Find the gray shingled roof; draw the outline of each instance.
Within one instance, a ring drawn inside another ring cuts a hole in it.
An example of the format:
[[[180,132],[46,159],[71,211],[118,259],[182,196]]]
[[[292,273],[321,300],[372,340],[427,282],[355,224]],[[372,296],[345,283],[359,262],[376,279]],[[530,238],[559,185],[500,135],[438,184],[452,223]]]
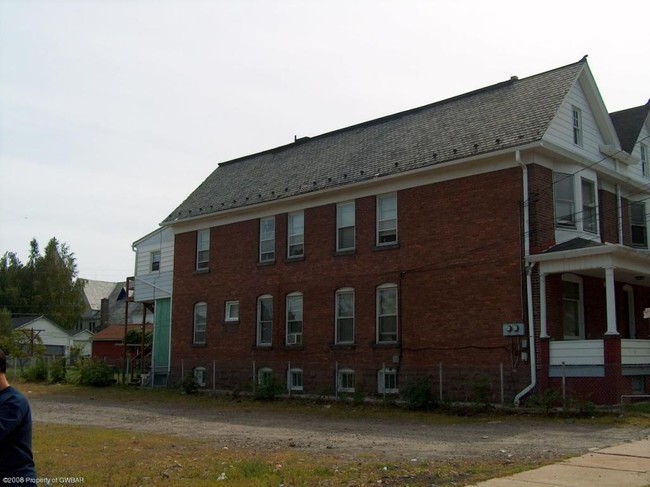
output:
[[[639,136],[641,130],[647,118],[650,111],[650,99],[645,105],[615,112],[610,113],[610,117],[616,130],[622,149],[631,154]]]
[[[313,192],[433,165],[523,145],[540,140],[586,62],[585,58],[578,62],[520,80],[516,78],[453,98],[310,138],[299,139],[294,143],[220,164],[206,180],[174,211],[162,223],[167,224],[231,209]]]

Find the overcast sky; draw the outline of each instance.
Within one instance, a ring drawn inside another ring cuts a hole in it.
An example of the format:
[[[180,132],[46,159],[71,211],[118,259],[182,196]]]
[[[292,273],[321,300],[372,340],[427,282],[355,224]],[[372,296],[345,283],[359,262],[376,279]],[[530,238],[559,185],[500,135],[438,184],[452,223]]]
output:
[[[134,256],[130,244],[151,231],[209,175],[219,162],[293,142],[294,136],[312,136],[433,102],[505,80],[516,74],[521,78],[578,61],[586,53],[607,108],[614,111],[644,104],[650,96],[649,2],[636,0],[602,1],[377,1],[363,0],[329,1],[69,0],[0,0],[0,253],[13,250],[25,263],[31,238],[37,238],[42,248],[53,235],[75,252],[80,277],[118,282],[134,272]]]

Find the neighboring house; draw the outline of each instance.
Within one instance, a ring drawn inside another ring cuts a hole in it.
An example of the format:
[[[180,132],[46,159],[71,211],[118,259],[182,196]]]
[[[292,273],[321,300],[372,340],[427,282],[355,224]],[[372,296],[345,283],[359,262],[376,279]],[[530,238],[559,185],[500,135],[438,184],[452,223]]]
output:
[[[92,358],[102,360],[120,368],[122,367],[124,356],[124,349],[123,345],[124,341],[125,331],[124,325],[110,325],[96,334],[92,339],[93,347]],[[137,344],[131,344],[128,348],[128,356],[131,362],[139,357],[141,345]],[[142,333],[142,325],[131,324],[127,326],[127,333],[134,331]],[[145,333],[153,331],[151,324],[145,324]],[[146,346],[145,355],[149,351]]]
[[[82,318],[76,328],[78,330],[89,330],[93,332],[97,332],[114,323],[124,323],[125,319],[130,323],[138,323],[142,321],[143,308],[142,304],[130,304],[128,310],[128,317],[125,313],[127,292],[125,282],[117,283],[84,279],[83,298],[86,306]]]
[[[154,321],[152,351],[152,367],[155,385],[168,385],[170,366],[171,320],[171,302],[173,278],[174,236],[172,229],[168,227],[162,227],[133,243],[132,247],[136,254],[135,275],[133,279],[133,302],[142,303],[154,311]]]
[[[466,383],[488,379],[493,400],[498,398],[499,369],[504,377],[504,398],[518,402],[532,393],[561,388],[598,403],[618,403],[624,394],[650,393],[650,329],[642,311],[650,305],[650,258],[647,245],[647,200],[650,196],[647,156],[649,122],[646,108],[630,129],[609,116],[586,60],[522,79],[514,78],[463,95],[223,163],[161,223],[174,234],[171,374],[176,378],[191,371],[200,382],[219,388],[235,388],[277,377],[291,393],[331,393],[398,394],[413,378],[426,377],[449,399],[467,399]],[[138,269],[147,264],[145,240],[138,247]]]
[[[45,355],[57,357],[70,357],[71,347],[79,349],[79,356],[90,356],[92,351],[91,348],[91,341],[93,334],[87,330],[79,331],[66,330],[44,316],[13,317],[11,321],[14,328],[25,333],[32,343],[36,344],[38,338],[45,348]],[[31,353],[30,349],[27,353]]]

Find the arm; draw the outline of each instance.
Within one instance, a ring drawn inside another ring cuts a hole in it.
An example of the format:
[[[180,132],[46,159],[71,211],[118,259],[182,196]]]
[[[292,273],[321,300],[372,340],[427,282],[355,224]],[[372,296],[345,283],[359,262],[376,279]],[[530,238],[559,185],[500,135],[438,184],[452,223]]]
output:
[[[2,441],[13,431],[19,426],[25,416],[25,412],[18,402],[16,398],[12,396],[12,397],[6,399],[0,403],[0,441]]]

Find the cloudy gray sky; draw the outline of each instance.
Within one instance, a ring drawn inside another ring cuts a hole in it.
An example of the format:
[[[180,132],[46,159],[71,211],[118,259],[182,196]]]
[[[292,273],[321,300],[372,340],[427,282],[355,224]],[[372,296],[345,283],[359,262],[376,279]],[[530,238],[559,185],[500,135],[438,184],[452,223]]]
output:
[[[245,0],[0,0],[0,253],[15,251],[24,262],[33,236],[43,246],[54,235],[76,254],[80,277],[118,282],[134,272],[131,243],[154,229],[222,161],[293,142],[294,136],[312,136],[439,100],[508,79],[512,75],[524,77],[577,61],[585,54],[610,112],[644,104],[650,97],[648,25],[650,2],[632,0],[523,2],[519,1]]]

